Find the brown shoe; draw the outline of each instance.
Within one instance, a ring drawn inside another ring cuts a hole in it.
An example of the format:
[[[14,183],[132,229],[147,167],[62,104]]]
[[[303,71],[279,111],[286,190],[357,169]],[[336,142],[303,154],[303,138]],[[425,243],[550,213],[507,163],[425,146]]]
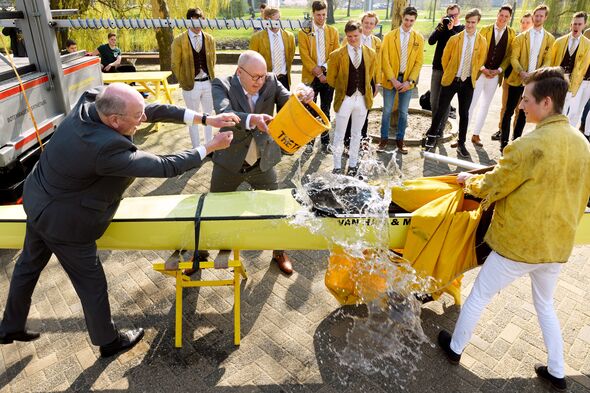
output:
[[[378,151],[382,151],[386,149],[388,142],[386,139],[381,139],[378,145],[377,149]]]
[[[405,145],[403,140],[396,140],[397,150],[402,154],[408,154],[408,150]]]
[[[450,147],[453,148],[457,148],[459,144],[457,140],[456,142],[451,143]]]
[[[285,252],[283,251],[284,252],[276,253],[274,254],[272,260],[278,264],[279,269],[285,273],[285,274],[289,275],[293,273],[293,269],[292,264],[289,258]]]
[[[474,145],[479,147],[483,147],[483,143],[482,143],[480,138],[479,135],[473,135],[471,139],[471,141]]]

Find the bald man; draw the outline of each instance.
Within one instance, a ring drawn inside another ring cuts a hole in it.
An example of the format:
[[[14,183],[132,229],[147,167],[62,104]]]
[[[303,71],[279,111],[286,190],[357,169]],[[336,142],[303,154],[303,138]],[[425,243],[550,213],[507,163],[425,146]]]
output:
[[[15,265],[0,331],[0,344],[9,344],[15,341],[33,341],[41,335],[25,328],[34,289],[41,272],[47,264],[52,254],[56,256],[69,277],[81,302],[91,342],[100,347],[101,357],[112,356],[134,346],[144,336],[141,328],[123,332],[117,330],[111,318],[106,279],[97,252],[96,240],[100,238],[112,220],[124,192],[136,177],[173,177],[200,166],[204,157],[211,152],[228,147],[232,139],[232,132],[223,132],[216,135],[207,145],[173,154],[161,156],[138,150],[131,139],[142,122],[200,123],[220,127],[234,126],[240,119],[232,113],[209,116],[174,106],[154,104],[145,106],[142,96],[133,88],[123,84],[113,84],[103,89],[86,91],[57,129],[24,185],[24,209],[27,214],[26,232],[23,250]]]

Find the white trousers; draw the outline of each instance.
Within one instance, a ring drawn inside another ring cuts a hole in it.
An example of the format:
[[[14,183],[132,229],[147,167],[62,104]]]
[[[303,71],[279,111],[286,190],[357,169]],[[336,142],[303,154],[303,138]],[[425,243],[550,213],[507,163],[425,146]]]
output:
[[[360,146],[361,132],[366,117],[367,111],[364,96],[360,94],[356,94],[350,97],[346,95],[339,110],[336,114],[336,122],[333,143],[333,156],[335,169],[341,169],[341,164],[344,145],[344,138],[349,118],[351,119],[351,135],[349,151],[349,167],[356,167],[358,163],[358,158]]]
[[[193,90],[188,91],[183,89],[182,92],[186,107],[194,111],[212,114],[213,110],[213,103],[211,85],[211,81],[203,81],[199,82],[195,81]],[[194,148],[198,147],[200,143],[199,125],[189,125],[189,130],[192,146]],[[212,138],[212,126],[205,126],[204,144],[208,143]]]
[[[575,96],[571,97],[571,93],[568,92],[568,96],[570,96],[569,105],[564,105],[564,112],[562,113],[567,113],[569,120],[571,125],[575,127],[579,124],[583,110],[586,104],[590,98],[590,81],[582,81],[582,82]],[[586,122],[586,131],[589,131],[590,129]],[[569,106],[569,112],[567,112],[566,106]],[[568,101],[566,96],[566,98],[566,104]]]
[[[532,287],[532,297],[548,354],[548,369],[550,374],[558,378],[563,378],[565,374],[564,368],[563,345],[559,321],[553,307],[553,296],[556,288],[561,265],[560,263],[545,263],[531,264],[513,261],[492,251],[480,271],[476,279],[472,290],[463,306],[454,330],[450,347],[456,353],[461,354],[469,341],[483,310],[497,293],[518,278],[526,274],[530,276]]]
[[[486,78],[485,75],[481,74],[476,82],[472,100],[469,110],[469,118],[472,130],[474,135],[480,135],[482,129],[484,125],[489,109],[492,100],[497,87],[498,87],[498,76],[491,78]]]

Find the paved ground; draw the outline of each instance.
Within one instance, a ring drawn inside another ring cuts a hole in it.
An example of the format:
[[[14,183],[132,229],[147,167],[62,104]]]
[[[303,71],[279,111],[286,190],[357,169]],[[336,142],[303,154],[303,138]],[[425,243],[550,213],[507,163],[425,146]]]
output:
[[[422,345],[414,349],[423,356],[413,364],[397,359],[383,359],[383,372],[365,373],[342,365],[332,351],[341,349],[352,315],[362,314],[362,309],[340,308],[323,284],[327,253],[323,251],[291,252],[297,272],[290,277],[283,276],[270,261],[270,251],[244,253],[250,278],[242,288],[242,346],[233,347],[231,290],[227,288],[192,289],[185,292],[184,348],[173,349],[174,281],[152,270],[151,264],[169,256],[171,252],[140,252],[102,251],[101,256],[108,279],[114,320],[122,328],[138,326],[146,328],[146,337],[135,349],[112,360],[100,360],[97,348],[90,345],[80,305],[72,286],[56,260],[52,259],[42,275],[34,295],[29,321],[30,327],[42,331],[42,338],[36,342],[5,345],[0,348],[0,392],[88,391],[309,392],[386,392],[398,391],[421,392],[518,392],[538,392],[547,390],[534,376],[533,363],[545,361],[545,351],[531,300],[529,279],[521,279],[497,296],[484,315],[459,367],[451,367],[433,345]],[[572,392],[590,391],[590,267],[588,263],[590,247],[577,247],[562,272],[556,295],[556,306],[563,330],[568,379]],[[147,179],[137,180],[128,191],[128,196],[201,193],[208,190],[211,167],[209,163],[199,170],[170,180]],[[139,132],[135,141],[144,149],[162,153],[190,147],[186,127],[171,126],[157,133],[148,128]],[[434,341],[440,327],[452,328],[457,318],[457,310],[448,296],[423,307],[421,320],[425,333]],[[483,137],[485,147],[481,150],[468,145],[474,161],[489,164],[498,158],[498,142],[490,142],[490,136],[497,128],[499,92],[492,107]],[[418,148],[412,148],[408,156],[393,155],[407,177],[445,173],[456,169],[428,163],[420,159]],[[12,271],[19,252],[2,250],[0,254],[0,304],[4,304]],[[317,153],[302,164],[302,171],[331,170],[331,158]],[[285,160],[278,166],[283,185],[288,187],[296,166],[296,156]],[[419,90],[425,92],[430,78],[430,67],[424,67]],[[465,276],[463,294],[468,294],[476,272],[470,272]],[[219,66],[218,75],[233,72],[234,67]],[[457,154],[446,144],[440,151],[453,157]]]

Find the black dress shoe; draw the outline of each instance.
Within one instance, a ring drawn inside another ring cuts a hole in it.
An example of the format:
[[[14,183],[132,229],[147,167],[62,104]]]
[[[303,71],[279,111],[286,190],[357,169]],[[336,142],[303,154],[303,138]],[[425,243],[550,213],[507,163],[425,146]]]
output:
[[[141,327],[137,329],[131,330],[124,332],[118,331],[118,337],[111,343],[106,345],[100,346],[100,353],[103,358],[112,356],[130,349],[134,347],[144,336],[144,331]]]
[[[491,139],[497,141],[501,140],[501,130],[499,130],[491,136]]]
[[[463,157],[469,157],[469,153],[464,144],[465,143],[458,143],[457,150],[458,154]]]
[[[440,348],[444,351],[449,362],[454,365],[458,365],[461,358],[461,354],[457,354],[450,348],[450,344],[452,339],[452,334],[445,330],[440,330],[438,337],[438,343]]]
[[[563,392],[567,390],[567,384],[565,378],[559,378],[555,377],[549,373],[547,367],[541,364],[535,364],[534,368],[536,373],[538,377],[545,381],[550,383],[551,385],[556,391]]]
[[[426,151],[434,151],[438,141],[438,136],[434,135],[427,135],[424,143],[424,147]]]
[[[26,331],[19,332],[0,334],[0,344],[9,344],[14,341],[18,341],[27,342],[36,340],[40,337],[40,333],[32,331],[24,330]]]

